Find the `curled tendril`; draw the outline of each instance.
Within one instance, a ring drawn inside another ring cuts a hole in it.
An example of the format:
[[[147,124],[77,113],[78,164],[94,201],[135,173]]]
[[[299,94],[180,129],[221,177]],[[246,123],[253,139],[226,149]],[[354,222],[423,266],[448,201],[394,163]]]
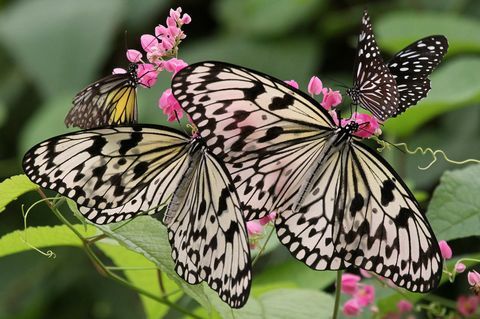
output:
[[[55,259],[56,258],[56,254],[51,250],[44,251],[36,247],[28,242],[27,235],[27,221],[28,215],[33,207],[39,203],[49,200],[51,199],[49,198],[45,198],[47,199],[42,199],[36,202],[29,207],[25,213],[24,207],[23,203],[21,207],[22,212],[24,227],[24,236],[19,238],[25,243],[25,244],[34,250],[47,257],[47,258],[51,258]]]
[[[480,163],[480,160],[474,159],[468,159],[461,161],[456,161],[449,158],[448,157],[443,150],[434,150],[431,148],[427,148],[417,147],[413,150],[409,150],[407,143],[395,143],[391,144],[384,141],[376,137],[372,138],[381,146],[377,148],[377,152],[381,152],[391,146],[399,148],[399,150],[401,146],[405,152],[411,155],[415,155],[415,154],[419,153],[423,155],[430,154],[433,158],[431,162],[425,167],[417,166],[421,170],[427,170],[438,160],[437,155],[440,154],[445,160],[447,162],[452,164],[461,165],[469,163]]]
[[[198,128],[193,124],[189,123],[185,125],[187,126],[187,128],[191,129],[191,132],[192,136],[196,136],[194,135],[198,134]]]

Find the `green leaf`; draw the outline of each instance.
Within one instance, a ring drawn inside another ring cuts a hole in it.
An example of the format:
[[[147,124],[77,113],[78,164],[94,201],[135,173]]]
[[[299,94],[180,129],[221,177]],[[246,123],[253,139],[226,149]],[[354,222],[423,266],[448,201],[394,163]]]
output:
[[[59,226],[28,227],[26,230],[18,230],[5,235],[0,238],[0,257],[2,257],[33,249],[27,244],[29,244],[39,249],[47,247],[60,246],[82,246],[81,240],[65,225],[61,225]],[[99,232],[94,226],[87,226],[86,232],[84,227],[80,225],[73,226],[85,237],[92,236]],[[22,239],[26,239],[27,245]]]
[[[417,105],[410,108],[403,114],[398,117],[390,119],[385,124],[384,131],[388,133],[403,137],[410,135],[421,126],[435,117],[446,112],[473,104],[480,101],[480,71],[480,57],[471,57],[461,57],[447,63],[432,74],[431,79],[431,83],[432,89],[427,97]]]
[[[435,190],[431,201],[428,208],[428,218],[438,239],[448,240],[480,235],[480,213],[479,215],[480,208],[480,164],[475,164],[459,170],[445,172],[440,181],[440,185]]]
[[[391,11],[395,13],[384,15],[378,22],[374,23],[374,28],[380,45],[391,53],[395,53],[411,43],[419,39],[429,35],[442,34],[448,38],[449,44],[449,54],[455,54],[463,52],[480,52],[480,24],[478,20],[447,13],[433,12],[421,12],[417,11],[397,12]]]
[[[135,286],[147,291],[155,295],[161,296],[161,292],[159,287],[158,270],[154,264],[142,255],[117,244],[100,242],[98,246],[113,261],[116,266],[124,268],[123,272],[128,280]],[[144,306],[146,317],[154,319],[163,317],[171,308],[150,298],[140,294],[140,298]],[[168,293],[178,289],[178,286],[166,276],[162,276],[162,282],[166,292]],[[182,294],[177,294],[169,297],[169,301],[175,301],[181,298]],[[135,268],[153,268],[151,269],[133,269]]]
[[[28,192],[33,191],[39,188],[39,186],[30,181],[26,175],[16,175],[6,179],[0,183],[0,212],[2,212],[9,203],[15,200],[20,196]]]
[[[308,23],[310,18],[314,16],[324,5],[326,1],[310,0],[279,0],[275,1],[263,0],[245,0],[243,1],[229,0],[217,2],[217,16],[233,35],[244,34],[251,35],[256,37],[267,36],[273,37],[282,35],[292,30],[302,24]]]
[[[45,97],[56,95],[59,91],[72,93],[80,88],[84,87],[97,73],[103,61],[109,53],[112,39],[117,36],[116,27],[122,19],[125,8],[125,1],[109,0],[98,1],[92,0],[77,1],[73,0],[38,0],[36,1],[21,1],[13,2],[0,16],[0,41],[3,47],[10,51],[11,56],[15,58],[17,62],[32,79]],[[49,61],[54,61],[54,63],[45,63]]]
[[[187,283],[177,275],[174,269],[174,263],[171,256],[171,248],[168,241],[167,232],[165,226],[158,220],[149,216],[141,216],[125,223],[120,228],[118,224],[98,227],[107,234],[118,241],[123,245],[136,252],[141,254],[152,262],[187,294],[196,300],[207,309],[211,309],[211,301],[206,297],[205,290],[211,290],[203,284],[195,285],[191,285]],[[216,298],[221,302],[218,296],[211,297]]]

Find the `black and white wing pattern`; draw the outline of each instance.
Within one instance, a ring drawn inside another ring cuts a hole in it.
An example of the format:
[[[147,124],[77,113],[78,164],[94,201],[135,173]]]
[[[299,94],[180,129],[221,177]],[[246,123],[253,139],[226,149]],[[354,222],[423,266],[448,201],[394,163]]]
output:
[[[132,64],[127,73],[110,75],[89,85],[75,96],[73,102],[73,106],[65,118],[65,123],[67,127],[73,126],[85,129],[95,128],[103,126],[125,124],[136,124],[138,116],[137,107],[136,89],[138,84],[136,64]]]
[[[418,101],[427,96],[430,89],[430,81],[428,77],[439,64],[442,60],[448,49],[448,41],[446,37],[442,35],[432,35],[419,40],[411,44],[396,54],[388,63],[388,68],[396,81],[399,97],[399,103],[398,107],[391,117],[394,117],[403,112],[410,106],[417,104]]]
[[[192,156],[191,169],[187,171],[174,197],[168,207],[164,220],[169,230],[169,238],[172,248],[172,256],[175,262],[177,273],[189,283],[194,284],[204,281],[219,294],[220,298],[234,308],[241,308],[247,300],[249,294],[251,282],[251,264],[246,227],[237,193],[225,167],[211,154],[204,150]]]
[[[191,139],[183,134],[161,126],[134,126],[132,127],[114,127],[88,130],[62,135],[45,141],[30,149],[24,157],[23,164],[24,171],[31,180],[41,186],[55,191],[75,201],[86,218],[97,224],[102,224],[129,219],[141,212],[153,209],[150,213],[155,213],[172,195],[188,163],[188,145]]]
[[[358,40],[357,53],[354,68],[354,77],[353,88],[347,90],[347,94],[351,97],[353,104],[359,104],[369,111],[378,119],[383,121],[392,116],[396,111],[399,103],[398,99],[397,84],[393,76],[381,57],[380,52],[373,33],[369,15],[365,10],[362,20],[362,25],[360,34]]]
[[[317,107],[309,96],[272,77],[245,68],[218,62],[203,62],[189,66],[176,74],[172,81],[172,90],[174,95],[198,127],[200,133],[213,153],[225,162],[237,189],[247,219],[257,219],[292,202],[309,172],[309,167],[322,151],[327,137],[332,133],[335,124],[329,115]]]
[[[398,285],[413,291],[428,291],[437,285],[442,271],[442,262],[435,237],[415,198],[393,170],[382,158],[353,139],[354,129],[335,125],[326,111],[315,101],[297,90],[287,87],[282,81],[245,68],[217,62],[201,62],[185,68],[173,78],[172,92],[199,128],[200,133],[215,154],[224,159],[236,185],[241,202],[246,204],[248,216],[254,218],[266,211],[276,210],[277,214],[276,226],[279,239],[295,257],[314,269],[340,269],[352,265],[364,268],[391,279]],[[299,202],[297,195],[306,190],[304,198]],[[305,187],[305,183],[311,183],[311,187]]]
[[[397,285],[416,292],[426,292],[436,287],[440,280],[442,272],[442,260],[436,238],[425,216],[421,211],[415,198],[401,179],[386,161],[362,144],[352,141],[326,159],[321,171],[314,183],[313,190],[306,199],[300,212],[296,214],[288,210],[279,215],[276,221],[277,232],[280,240],[292,253],[295,257],[314,269],[323,270],[341,267],[340,261],[371,271],[390,279]]]

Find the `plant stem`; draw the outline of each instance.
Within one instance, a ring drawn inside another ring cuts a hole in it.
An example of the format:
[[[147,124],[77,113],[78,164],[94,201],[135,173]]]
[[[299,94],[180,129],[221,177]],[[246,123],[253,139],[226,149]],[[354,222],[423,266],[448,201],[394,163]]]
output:
[[[269,234],[268,235],[267,239],[266,239],[264,244],[261,248],[257,255],[253,260],[252,262],[252,266],[257,262],[259,258],[263,253],[266,248],[267,245],[274,231],[274,226],[272,226],[272,228]]]
[[[335,290],[335,299],[334,308],[333,312],[332,319],[337,319],[338,317],[338,313],[340,302],[341,282],[342,275],[342,271],[338,269],[337,274]]]

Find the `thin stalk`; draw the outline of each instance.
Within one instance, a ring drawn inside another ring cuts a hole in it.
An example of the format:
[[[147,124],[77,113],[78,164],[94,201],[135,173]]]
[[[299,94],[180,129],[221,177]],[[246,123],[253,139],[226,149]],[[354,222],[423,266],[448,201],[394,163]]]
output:
[[[274,226],[272,226],[272,228],[269,234],[268,235],[266,240],[264,244],[261,248],[257,255],[253,260],[252,262],[252,266],[256,263],[260,256],[262,255],[265,250],[268,243],[274,231]]]
[[[341,282],[342,275],[342,271],[338,269],[337,274],[335,290],[335,299],[334,308],[333,312],[332,319],[337,319],[338,317],[338,313],[340,302]]]

